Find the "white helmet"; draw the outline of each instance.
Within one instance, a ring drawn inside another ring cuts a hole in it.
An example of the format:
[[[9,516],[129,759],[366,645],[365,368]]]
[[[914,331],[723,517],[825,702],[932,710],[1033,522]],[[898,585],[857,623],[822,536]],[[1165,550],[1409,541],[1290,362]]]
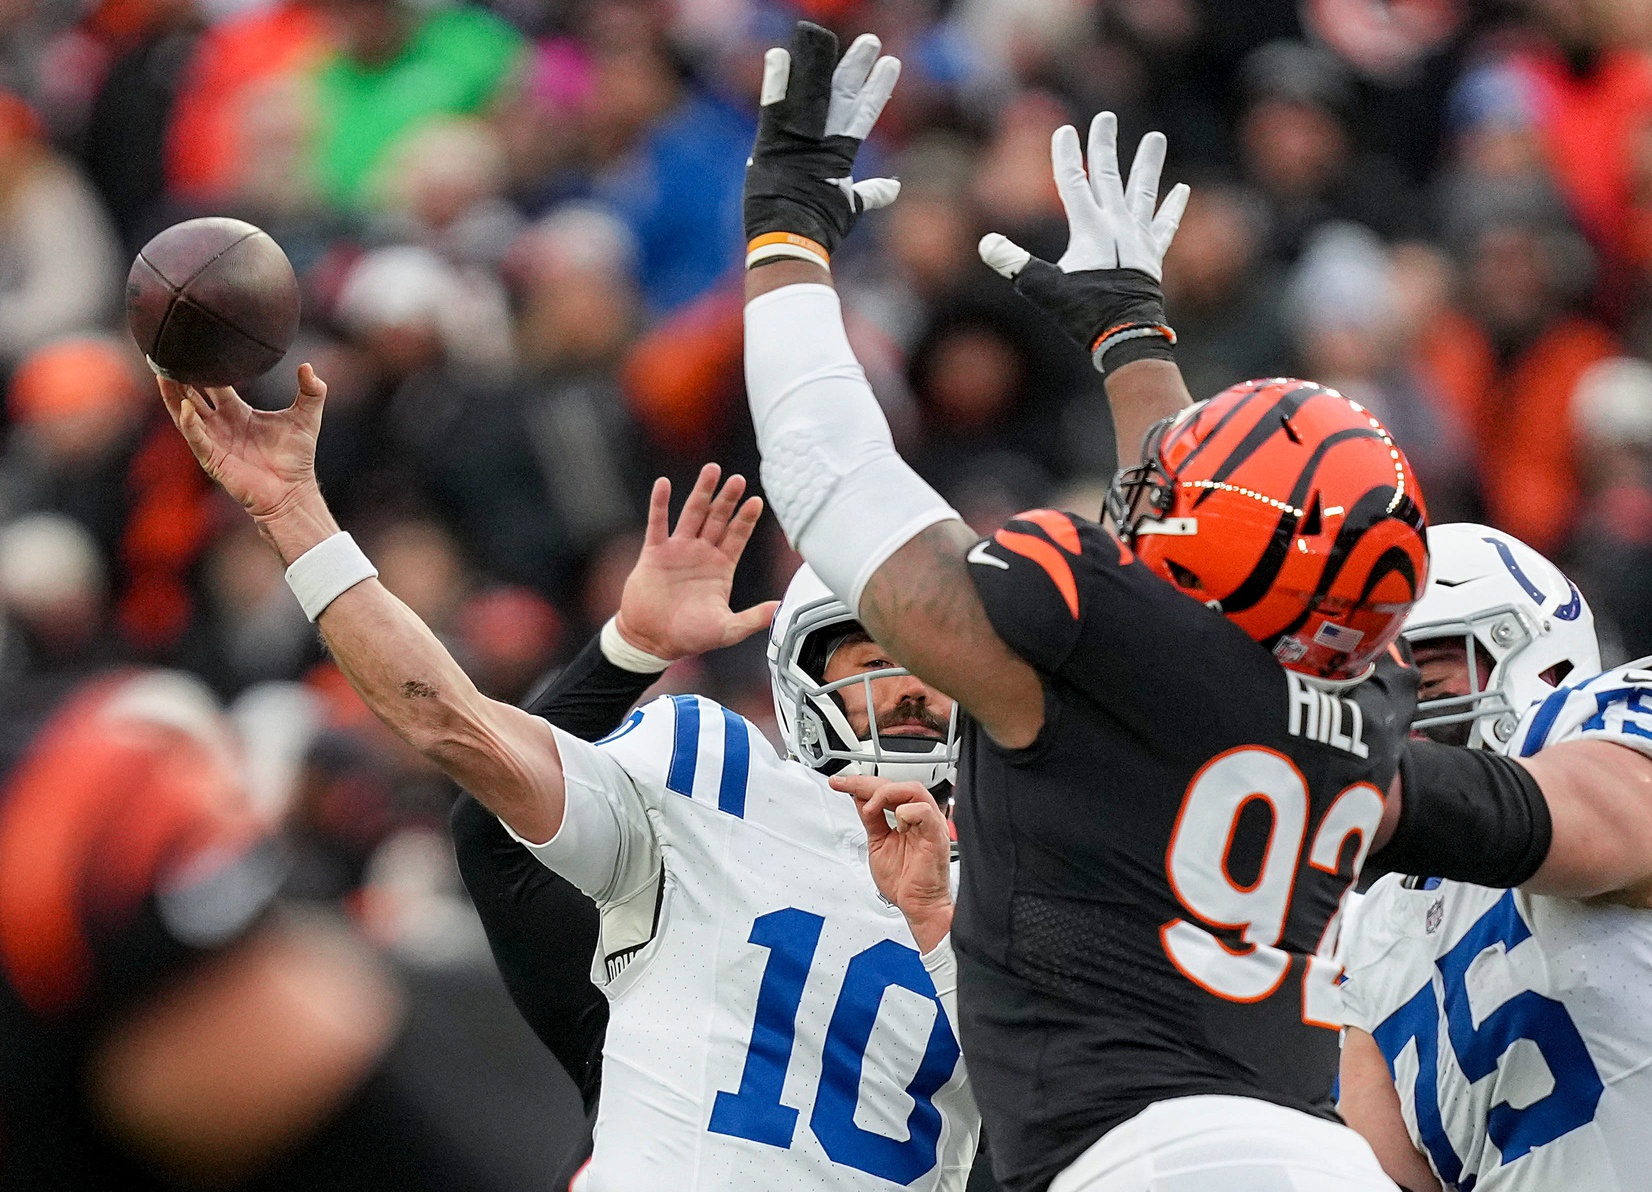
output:
[[[819,677],[836,643],[859,626],[850,608],[835,596],[806,564],[797,571],[773,620],[767,654],[777,719],[790,755],[804,764],[827,773],[875,775],[899,781],[916,780],[931,788],[955,780],[958,751],[957,709],[955,704],[943,740],[881,735],[872,716],[865,739],[854,734],[836,692],[855,683],[865,684],[866,708],[873,708],[871,681],[911,673],[893,666],[826,683]]]
[[[1470,661],[1470,694],[1421,701],[1412,728],[1419,729],[1472,722],[1468,746],[1500,750],[1513,734],[1524,709],[1554,691],[1568,674],[1591,677],[1601,669],[1592,613],[1575,585],[1547,558],[1507,533],[1470,522],[1429,526],[1428,532],[1431,566],[1426,588],[1404,624],[1403,635],[1410,644],[1459,636]],[[1473,662],[1477,642],[1494,664],[1484,690],[1479,687],[1478,668]]]

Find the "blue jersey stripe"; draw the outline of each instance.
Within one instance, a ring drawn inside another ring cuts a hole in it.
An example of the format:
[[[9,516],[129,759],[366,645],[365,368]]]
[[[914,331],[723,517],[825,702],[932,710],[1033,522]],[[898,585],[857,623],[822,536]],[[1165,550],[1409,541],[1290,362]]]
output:
[[[720,810],[743,818],[747,791],[750,753],[750,744],[746,722],[737,713],[723,707],[724,727],[724,750],[718,804]]]
[[[1541,749],[1549,732],[1574,689],[1563,687],[1555,691],[1543,701],[1534,717],[1521,748],[1519,756],[1529,757]]]
[[[691,695],[671,695],[671,699],[675,707],[675,730],[671,759],[666,782],[667,789],[692,798],[699,750],[699,734],[700,712],[698,697]]]

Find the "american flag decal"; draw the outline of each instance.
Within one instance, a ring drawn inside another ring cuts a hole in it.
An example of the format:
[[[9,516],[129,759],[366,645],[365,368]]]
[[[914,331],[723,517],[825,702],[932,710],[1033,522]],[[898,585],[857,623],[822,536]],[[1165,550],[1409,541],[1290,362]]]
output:
[[[1363,632],[1325,621],[1313,636],[1315,641],[1332,649],[1344,652],[1351,652],[1359,645],[1364,636]]]

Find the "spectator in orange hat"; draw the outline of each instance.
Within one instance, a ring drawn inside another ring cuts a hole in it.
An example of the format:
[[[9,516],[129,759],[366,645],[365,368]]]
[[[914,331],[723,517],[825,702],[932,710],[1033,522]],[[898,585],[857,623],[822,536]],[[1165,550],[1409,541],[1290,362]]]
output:
[[[56,341],[30,354],[16,371],[7,394],[7,417],[28,439],[29,448],[48,469],[94,465],[130,431],[146,406],[145,392],[140,386],[131,352],[104,336],[75,336]]]
[[[63,333],[94,327],[113,311],[121,281],[115,238],[102,207],[78,170],[49,147],[36,114],[16,96],[0,90],[0,371],[15,363],[28,351]]]

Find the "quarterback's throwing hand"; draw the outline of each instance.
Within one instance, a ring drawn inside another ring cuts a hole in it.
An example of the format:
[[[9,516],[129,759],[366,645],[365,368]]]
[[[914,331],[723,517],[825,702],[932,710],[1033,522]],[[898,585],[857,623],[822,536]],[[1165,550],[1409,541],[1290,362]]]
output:
[[[745,478],[734,474],[719,488],[720,469],[715,463],[704,466],[679,515],[675,529],[669,527],[670,482],[660,477],[653,487],[643,550],[626,582],[616,625],[625,641],[661,659],[672,660],[730,646],[769,626],[779,602],[769,601],[737,613],[728,604],[734,572],[763,510],[761,498],[744,499]]]
[[[1018,292],[1053,316],[1071,337],[1092,353],[1098,369],[1109,350],[1133,345],[1106,363],[1109,370],[1150,353],[1166,357],[1175,335],[1163,322],[1162,263],[1191,194],[1185,183],[1175,186],[1160,206],[1157,194],[1168,145],[1162,133],[1149,132],[1139,144],[1127,183],[1119,174],[1116,118],[1112,112],[1101,112],[1090,126],[1088,171],[1080,149],[1077,131],[1068,124],[1052,136],[1052,163],[1056,185],[1069,222],[1069,246],[1057,264],[1045,263],[997,232],[986,235],[978,246],[982,259],[1003,276],[1014,280]]]
[[[879,777],[838,775],[830,780],[834,788],[853,796],[867,833],[870,865],[875,882],[883,896],[902,911],[922,951],[931,951],[950,930],[953,904],[950,881],[951,841],[946,819],[931,793],[920,782],[896,782]]]
[[[157,380],[166,408],[204,470],[259,521],[275,517],[316,489],[314,466],[316,444],[327,387],[306,362],[298,369],[298,389],[293,404],[283,411],[261,411],[246,404],[232,388],[196,389],[163,377]]]
[[[901,67],[898,58],[880,55],[881,42],[870,33],[858,37],[839,61],[837,38],[828,29],[800,20],[789,48],[772,48],[765,55],[759,127],[745,179],[744,214],[749,267],[775,259],[796,258],[828,266],[830,257],[864,211],[888,205],[898,196],[899,182],[884,177],[853,182],[854,159],[893,91]]]

